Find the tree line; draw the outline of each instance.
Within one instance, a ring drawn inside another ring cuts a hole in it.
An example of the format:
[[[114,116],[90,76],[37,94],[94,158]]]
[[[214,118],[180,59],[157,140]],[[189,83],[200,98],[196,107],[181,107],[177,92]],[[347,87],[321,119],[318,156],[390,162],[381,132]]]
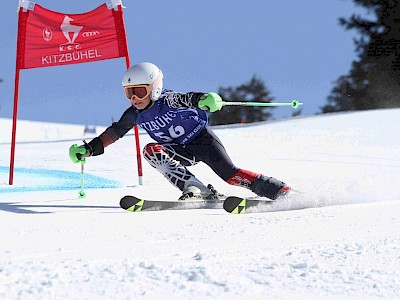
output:
[[[356,5],[364,7],[368,12],[368,18],[354,14],[348,19],[340,18],[338,23],[347,30],[356,30],[358,34],[354,41],[357,58],[352,63],[348,74],[342,75],[336,80],[325,105],[320,108],[321,113],[355,110],[359,110],[400,107],[400,5],[397,0],[352,0]],[[225,101],[273,102],[274,99],[266,85],[261,79],[254,74],[250,81],[236,87],[222,87],[217,91]],[[228,124],[244,122],[248,123],[266,120],[272,117],[272,108],[228,106],[222,110],[210,115],[210,124]],[[295,114],[300,114],[302,110],[298,110]]]

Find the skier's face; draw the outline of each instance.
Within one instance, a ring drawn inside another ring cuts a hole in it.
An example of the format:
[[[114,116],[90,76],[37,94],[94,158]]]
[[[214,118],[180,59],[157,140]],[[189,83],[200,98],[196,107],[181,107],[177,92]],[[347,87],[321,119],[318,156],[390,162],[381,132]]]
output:
[[[151,100],[150,101],[150,96],[148,96],[143,99],[140,100],[136,98],[131,99],[130,101],[133,106],[139,110],[141,110],[147,107],[149,104]]]

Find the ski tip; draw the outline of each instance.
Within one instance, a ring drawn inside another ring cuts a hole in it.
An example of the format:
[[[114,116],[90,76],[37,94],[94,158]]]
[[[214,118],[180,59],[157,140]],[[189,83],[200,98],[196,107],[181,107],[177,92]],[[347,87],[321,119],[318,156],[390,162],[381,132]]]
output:
[[[223,205],[224,210],[232,214],[242,214],[246,212],[246,200],[247,199],[234,196],[229,196],[231,197],[227,197],[224,202]]]
[[[129,211],[136,212],[141,211],[142,208],[144,203],[144,200],[142,200],[136,197],[132,196],[125,196],[120,200],[120,204],[121,208],[122,208]]]

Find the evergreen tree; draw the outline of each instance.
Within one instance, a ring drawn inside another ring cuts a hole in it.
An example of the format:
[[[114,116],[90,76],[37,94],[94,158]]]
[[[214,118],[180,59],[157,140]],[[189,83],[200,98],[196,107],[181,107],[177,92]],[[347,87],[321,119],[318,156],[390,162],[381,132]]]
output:
[[[373,17],[373,21],[353,14],[348,20],[340,18],[340,24],[348,30],[354,29],[359,32],[360,37],[354,40],[358,56],[358,60],[353,62],[349,74],[339,77],[328,99],[328,104],[322,107],[322,112],[327,112],[351,110],[358,110],[382,108],[400,107],[400,6],[397,0],[352,0],[358,5],[365,7]]]
[[[210,125],[244,123],[249,123],[266,120],[272,116],[271,111],[272,108],[258,107],[230,106],[226,106],[220,111],[210,114]],[[270,93],[264,82],[255,75],[253,75],[249,82],[236,87],[219,88],[218,93],[224,101],[231,102],[265,102],[270,103],[273,99],[270,95]]]

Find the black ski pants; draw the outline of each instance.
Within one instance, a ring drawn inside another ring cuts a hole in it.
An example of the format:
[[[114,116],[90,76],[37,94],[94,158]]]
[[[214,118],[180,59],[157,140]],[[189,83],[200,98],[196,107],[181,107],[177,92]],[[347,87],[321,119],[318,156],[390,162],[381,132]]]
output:
[[[209,127],[205,127],[193,141],[185,145],[173,144],[168,144],[169,147],[172,147],[178,155],[173,158],[179,160],[182,165],[189,166],[199,162],[203,162],[209,166],[217,175],[225,181],[229,180],[235,174],[241,169],[236,167],[229,156],[220,140],[213,131]]]

